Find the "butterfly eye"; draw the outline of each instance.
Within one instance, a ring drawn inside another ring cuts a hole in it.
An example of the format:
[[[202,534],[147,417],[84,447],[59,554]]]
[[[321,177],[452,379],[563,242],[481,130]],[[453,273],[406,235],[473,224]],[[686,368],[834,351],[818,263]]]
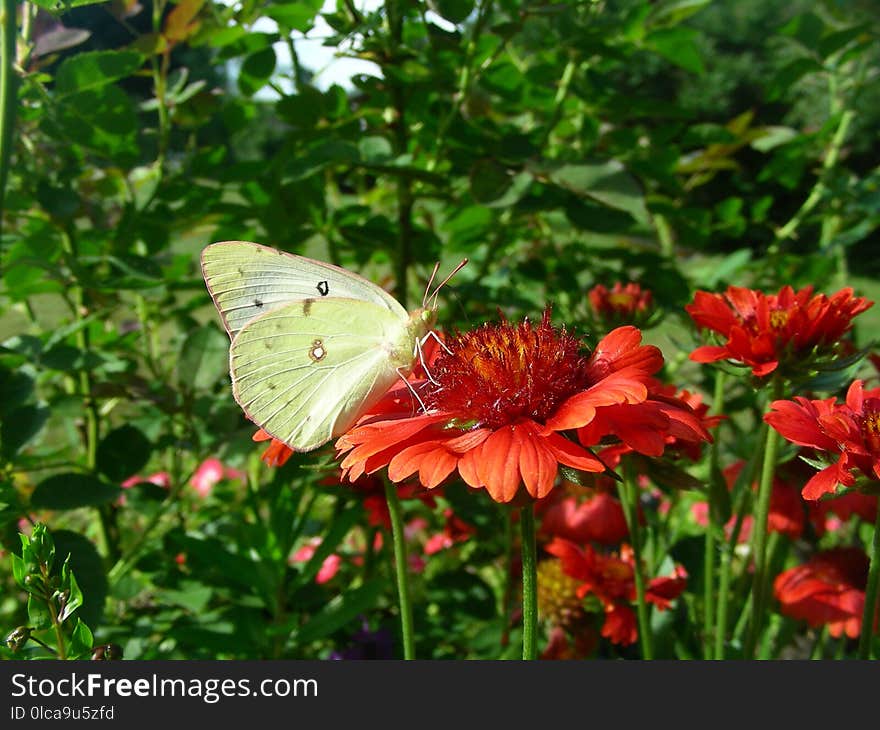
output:
[[[324,348],[322,340],[318,339],[313,341],[309,354],[309,356],[313,361],[318,362],[325,358],[327,353],[325,348]]]

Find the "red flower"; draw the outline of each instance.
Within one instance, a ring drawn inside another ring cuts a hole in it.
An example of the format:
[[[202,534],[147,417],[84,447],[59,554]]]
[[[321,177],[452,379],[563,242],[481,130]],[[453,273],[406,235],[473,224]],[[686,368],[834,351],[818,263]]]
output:
[[[470,487],[485,488],[497,502],[511,502],[523,484],[531,498],[542,498],[552,490],[559,463],[586,472],[604,472],[605,466],[583,447],[563,437],[560,432],[588,425],[603,406],[641,403],[647,398],[649,377],[662,366],[662,356],[656,347],[640,345],[641,335],[634,327],[621,327],[603,338],[588,359],[580,354],[581,343],[564,330],[551,327],[548,310],[537,327],[527,320],[517,325],[504,321],[461,334],[449,341],[430,369],[434,381],[421,384],[426,412],[412,417],[412,402],[399,387],[387,397],[382,417],[368,416],[336,442],[344,472],[350,480],[387,466],[389,478],[397,483],[415,474],[426,488],[434,488],[456,471]],[[656,428],[652,422],[642,429]],[[393,402],[396,414],[388,409]]]
[[[424,548],[425,555],[432,555],[453,545],[468,540],[476,531],[474,527],[457,517],[451,508],[446,508],[444,512],[445,524],[442,532],[432,535],[426,542]]]
[[[774,582],[774,593],[781,606],[781,610],[784,615],[797,619],[806,620],[811,627],[818,627],[828,623],[830,635],[838,638],[844,633],[852,639],[860,635],[869,562],[866,555],[860,548],[837,548],[819,553],[805,564],[789,569],[778,575]]]
[[[643,326],[655,311],[652,292],[648,290],[643,290],[639,284],[631,282],[623,286],[620,282],[616,282],[610,291],[602,284],[598,284],[589,291],[588,297],[594,313],[598,320],[609,327],[625,324]]]
[[[701,442],[713,440],[707,429],[714,427],[722,420],[723,416],[707,416],[708,406],[701,403],[701,396],[682,390],[679,394],[674,386],[663,384],[651,378],[648,397],[643,403],[621,406],[612,405],[598,409],[596,416],[591,422],[578,430],[578,438],[583,445],[597,445],[611,432],[623,442],[603,449],[600,455],[604,463],[611,467],[617,466],[623,454],[636,452],[655,457],[663,455],[666,450],[683,453],[694,461],[699,459]]]
[[[777,370],[781,363],[800,370],[808,358],[833,355],[838,341],[851,327],[852,318],[872,306],[873,302],[861,297],[853,297],[853,289],[845,288],[830,297],[823,294],[812,296],[812,287],[806,287],[796,292],[789,286],[782,287],[778,293],[770,295],[746,288],[729,286],[724,296],[703,291],[696,292],[694,302],[684,307],[699,328],[712,330],[727,341],[722,345],[698,347],[689,357],[696,362],[707,363],[726,359],[740,362],[751,367],[754,376],[763,377]]]
[[[574,496],[566,495],[556,498],[552,494],[544,501],[538,503],[537,508],[541,517],[540,533],[550,536],[563,538],[579,544],[595,542],[605,545],[617,545],[629,534],[623,510],[619,500],[607,492],[597,491],[582,501]]]
[[[623,544],[619,554],[602,555],[589,546],[582,548],[564,539],[556,538],[545,548],[547,552],[561,559],[564,573],[582,583],[577,591],[579,598],[591,593],[601,601],[605,612],[605,621],[600,634],[616,644],[631,644],[637,640],[637,620],[630,604],[636,597],[634,574],[634,558],[630,547]],[[687,574],[683,567],[676,565],[674,575],[652,579],[646,587],[645,599],[662,611],[670,607],[672,601],[682,593],[686,585]]]
[[[273,437],[262,429],[259,429],[252,437],[252,441],[261,442],[271,440],[269,447],[265,450],[261,456],[262,461],[271,467],[279,467],[285,464],[293,454],[294,450],[281,441]]]
[[[856,482],[855,470],[871,480],[880,480],[880,388],[864,392],[862,380],[856,380],[849,386],[845,404],[836,404],[835,399],[813,400],[795,396],[794,401],[778,400],[771,403],[771,411],[763,419],[789,441],[828,454],[839,455],[839,459],[817,473],[807,482],[802,493],[805,499],[815,500],[828,493],[834,493],[839,483],[851,488]]]

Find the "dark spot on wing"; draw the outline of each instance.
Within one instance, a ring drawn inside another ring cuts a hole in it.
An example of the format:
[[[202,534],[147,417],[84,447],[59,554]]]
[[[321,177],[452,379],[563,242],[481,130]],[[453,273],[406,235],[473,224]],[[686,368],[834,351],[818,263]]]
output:
[[[277,386],[273,383],[268,383],[267,386],[269,390],[275,390]]]
[[[263,306],[263,301],[258,298],[257,297],[254,301],[254,305],[258,308],[262,308]]]
[[[307,317],[310,316],[312,305],[315,300],[311,298],[306,298],[303,302],[303,315]]]
[[[327,296],[329,293],[329,285],[328,281],[324,280],[319,282],[316,287],[321,296]]]

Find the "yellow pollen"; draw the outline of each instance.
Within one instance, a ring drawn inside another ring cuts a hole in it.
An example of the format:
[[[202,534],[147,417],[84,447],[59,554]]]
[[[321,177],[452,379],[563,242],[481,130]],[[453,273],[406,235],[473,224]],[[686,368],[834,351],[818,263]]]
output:
[[[614,294],[610,294],[607,299],[609,304],[618,309],[629,309],[633,307],[635,299],[631,294],[623,293],[618,293]]]
[[[790,317],[790,312],[787,310],[775,310],[770,313],[770,324],[773,329],[783,329],[787,324]]]

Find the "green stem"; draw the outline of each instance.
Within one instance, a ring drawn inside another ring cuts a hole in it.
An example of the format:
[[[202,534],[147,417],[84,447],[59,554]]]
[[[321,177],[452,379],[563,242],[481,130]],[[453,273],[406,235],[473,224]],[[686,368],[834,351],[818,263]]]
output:
[[[14,0],[3,0],[0,35],[0,233],[2,233],[2,225],[6,187],[9,172],[16,112],[18,79],[14,69],[16,53],[16,11],[18,3]]]
[[[410,660],[415,658],[414,649],[414,634],[412,608],[407,577],[407,559],[404,528],[403,524],[401,506],[396,487],[389,481],[385,479],[385,494],[391,520],[392,528],[393,547],[398,593],[401,627],[403,643],[404,659]]]
[[[537,658],[537,572],[536,539],[534,505],[530,504],[521,508],[520,514],[522,569],[523,652],[522,656],[523,660],[533,660]]]
[[[513,577],[512,573],[513,557],[513,512],[505,505],[500,505],[502,512],[502,518],[504,522],[504,550],[503,567],[504,573],[503,578],[501,614],[501,648],[505,650],[509,643],[509,638],[511,618],[511,608],[513,588]]]
[[[745,515],[745,506],[748,500],[749,489],[748,487],[740,491],[734,511],[737,516],[730,538],[722,544],[717,611],[717,616],[715,624],[715,636],[714,659],[724,659],[728,621],[728,612],[732,571],[733,557]],[[750,485],[752,480],[750,475],[747,484]]]
[[[622,496],[621,502],[629,531],[634,563],[633,569],[636,588],[637,613],[639,626],[639,641],[643,659],[648,660],[653,659],[653,649],[649,615],[641,556],[641,543],[638,519],[639,490],[634,481],[628,461],[623,460],[623,479],[620,485]]]
[[[871,659],[871,639],[877,611],[878,595],[878,587],[880,587],[880,508],[875,521],[869,572],[866,589],[861,632],[858,649],[858,659]]]
[[[713,639],[715,612],[715,574],[716,532],[723,530],[723,524],[715,525],[715,519],[720,512],[716,503],[717,489],[725,486],[712,484],[708,493],[708,524],[705,537],[704,556],[704,614],[703,647],[705,659],[712,659],[714,647]],[[722,414],[724,407],[724,390],[725,372],[717,369],[713,401],[713,413]],[[710,457],[710,479],[714,480],[720,473],[719,461],[720,449],[717,431],[712,445]]]
[[[399,175],[396,180],[398,219],[398,237],[395,261],[395,297],[406,308],[408,292],[407,277],[412,258],[414,231],[412,216],[414,201],[411,178]],[[407,153],[409,144],[406,111],[407,106],[406,87],[390,74],[389,90],[394,110],[394,146],[396,155],[403,155]],[[398,0],[386,0],[386,15],[388,20],[390,41],[387,64],[391,66],[398,64],[399,49],[403,42],[403,3]]]
[[[835,74],[830,74],[829,79],[830,110],[831,114],[840,113],[840,119],[836,130],[826,150],[821,171],[807,198],[790,220],[777,231],[773,246],[777,246],[786,239],[795,235],[799,227],[808,214],[816,207],[828,190],[827,180],[830,173],[836,165],[842,148],[847,136],[851,125],[855,117],[855,109],[844,109],[844,101],[841,97],[838,83]],[[823,236],[822,247],[826,249],[829,242],[826,231]],[[856,72],[856,77],[860,77],[860,72]]]
[[[753,602],[744,651],[744,658],[749,659],[753,658],[763,623],[766,599],[767,567],[767,526],[780,437],[776,430],[767,426],[762,470],[755,513],[753,542],[754,570],[752,589]],[[776,376],[773,383],[771,402],[781,397],[782,391],[782,380]]]
[[[549,120],[543,132],[539,146],[542,147],[547,144],[553,131],[562,118],[563,106],[567,97],[574,74],[578,67],[578,63],[571,57],[565,66],[561,77],[557,87],[557,91],[554,101],[554,106]]]

